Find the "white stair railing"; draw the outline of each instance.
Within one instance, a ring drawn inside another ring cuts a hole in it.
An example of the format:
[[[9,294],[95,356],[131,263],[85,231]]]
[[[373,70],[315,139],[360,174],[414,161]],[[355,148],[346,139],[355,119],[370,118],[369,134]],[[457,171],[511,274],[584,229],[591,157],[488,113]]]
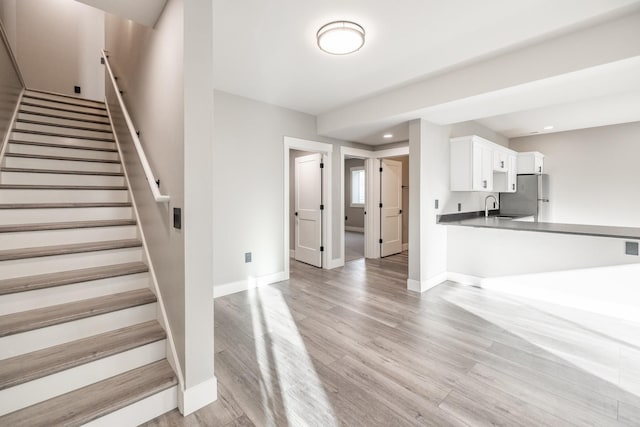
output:
[[[134,126],[120,92],[117,82],[110,65],[106,50],[102,50],[102,55],[109,79],[112,85],[125,120],[131,137],[142,165],[146,178],[148,184],[156,202],[161,203],[168,203],[170,200],[170,196],[161,194],[150,166]]]

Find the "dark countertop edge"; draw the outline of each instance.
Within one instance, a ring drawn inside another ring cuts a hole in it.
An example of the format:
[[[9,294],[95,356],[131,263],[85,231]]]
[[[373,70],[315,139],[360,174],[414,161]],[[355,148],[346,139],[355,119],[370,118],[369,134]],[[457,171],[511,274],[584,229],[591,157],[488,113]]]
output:
[[[479,228],[487,228],[517,231],[542,232],[549,233],[611,238],[635,240],[640,240],[640,228],[609,226],[604,226],[580,224],[551,223],[535,222],[524,222],[508,220],[501,220],[493,219],[494,223],[481,223],[477,220],[482,217],[472,217],[467,219],[457,220],[452,220],[438,221],[442,225],[446,225],[461,226]]]
[[[446,223],[455,221],[459,221],[469,219],[485,217],[483,216],[485,215],[484,211],[474,211],[472,212],[465,212],[437,215],[436,220],[437,223]],[[489,216],[495,216],[499,215],[499,209],[493,209],[489,211]]]

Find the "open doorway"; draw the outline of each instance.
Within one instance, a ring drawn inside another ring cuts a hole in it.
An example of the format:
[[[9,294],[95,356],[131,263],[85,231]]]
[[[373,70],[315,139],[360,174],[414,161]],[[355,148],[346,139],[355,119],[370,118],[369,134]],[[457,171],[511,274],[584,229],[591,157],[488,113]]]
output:
[[[409,155],[405,155],[401,156],[390,157],[382,159],[382,163],[385,160],[399,164],[400,173],[398,177],[399,179],[399,189],[400,195],[398,203],[399,219],[400,225],[399,229],[400,239],[400,252],[404,252],[408,251],[409,225]],[[381,250],[381,255],[385,256],[384,250]],[[399,252],[395,249],[390,252],[397,253]],[[384,188],[382,188],[380,193],[384,193]]]
[[[344,159],[344,174],[345,178],[344,199],[344,234],[345,250],[344,254],[346,262],[362,259],[365,257],[365,217],[366,195],[366,180],[365,159],[352,157],[349,157]]]

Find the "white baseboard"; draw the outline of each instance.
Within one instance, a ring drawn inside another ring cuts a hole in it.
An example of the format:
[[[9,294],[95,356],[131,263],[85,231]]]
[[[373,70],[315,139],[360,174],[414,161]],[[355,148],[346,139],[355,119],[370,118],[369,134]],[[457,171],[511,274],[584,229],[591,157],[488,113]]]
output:
[[[452,272],[447,273],[448,280],[461,284],[466,285],[477,286],[481,286],[483,278],[481,277]]]
[[[98,427],[105,427],[135,425],[140,425],[176,408],[178,404],[177,401],[177,392],[178,386],[175,386],[130,405],[85,424],[83,426]]]
[[[364,227],[348,226],[345,225],[345,231],[350,231],[355,232],[364,233]]]
[[[448,275],[447,271],[437,275],[430,279],[421,282],[416,280],[410,279],[407,280],[407,288],[412,291],[417,292],[424,292],[448,280]]]
[[[217,379],[214,375],[214,377],[188,389],[178,391],[178,406],[181,413],[186,416],[211,403],[217,400]]]
[[[409,244],[407,243],[403,243],[402,247],[402,251],[407,251],[409,246]]]
[[[247,290],[269,285],[275,283],[285,280],[287,280],[287,276],[285,272],[279,272],[274,274],[259,277],[220,285],[214,286],[214,298],[216,298],[235,293],[242,292]]]
[[[332,269],[340,267],[343,267],[345,263],[344,260],[344,258],[337,258],[339,259],[328,260],[327,263],[327,269]]]

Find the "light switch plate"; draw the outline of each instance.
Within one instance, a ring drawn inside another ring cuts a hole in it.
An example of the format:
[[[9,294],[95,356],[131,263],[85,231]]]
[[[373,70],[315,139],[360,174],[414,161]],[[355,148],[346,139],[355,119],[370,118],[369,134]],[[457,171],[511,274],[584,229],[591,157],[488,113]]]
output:
[[[627,255],[631,255],[638,256],[639,254],[639,243],[637,242],[625,242],[625,254]]]
[[[252,261],[252,253],[250,252],[248,252],[244,254],[245,256],[245,263],[251,263]]]

